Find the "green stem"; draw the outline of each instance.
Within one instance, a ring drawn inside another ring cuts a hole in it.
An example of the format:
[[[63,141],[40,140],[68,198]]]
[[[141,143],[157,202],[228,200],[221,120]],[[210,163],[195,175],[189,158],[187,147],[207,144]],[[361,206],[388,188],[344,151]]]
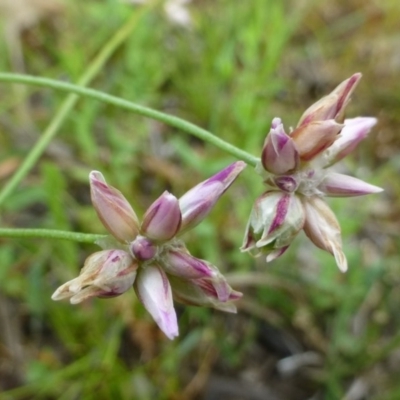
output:
[[[208,131],[180,118],[157,111],[134,103],[115,96],[110,95],[100,91],[72,84],[50,79],[18,74],[0,73],[0,81],[20,83],[45,87],[67,92],[71,92],[76,95],[80,95],[92,98],[136,113],[159,121],[182,130],[202,140],[212,144],[224,151],[244,161],[253,166],[255,166],[259,159],[216,136]]]
[[[46,229],[28,229],[0,228],[0,237],[7,238],[39,238],[60,239],[84,243],[94,243],[98,240],[106,237],[106,235],[93,234],[89,234],[74,232],[56,230]]]
[[[51,141],[58,132],[60,127],[80,97],[76,94],[69,94],[38,141],[26,157],[20,167],[10,179],[3,187],[0,192],[0,205],[4,203],[5,199],[9,196],[21,181],[28,173],[32,168],[43,153]],[[112,37],[104,46],[98,55],[90,64],[84,73],[78,81],[78,85],[85,86],[91,82],[114,52],[123,42],[133,30],[141,16],[148,8],[142,8],[140,12],[135,13]],[[11,74],[3,74],[10,78]]]

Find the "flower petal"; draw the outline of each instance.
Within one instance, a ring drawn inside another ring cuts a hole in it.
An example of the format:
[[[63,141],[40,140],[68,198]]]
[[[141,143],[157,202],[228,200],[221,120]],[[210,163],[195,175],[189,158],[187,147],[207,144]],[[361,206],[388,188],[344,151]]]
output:
[[[358,118],[346,119],[344,122],[344,126],[338,139],[321,155],[323,158],[323,166],[326,167],[331,165],[339,161],[355,150],[359,143],[366,137],[373,126],[377,123],[377,119],[372,117],[356,117]]]
[[[105,250],[95,253],[88,257],[78,277],[69,281],[57,289],[52,296],[52,300],[60,300],[69,298],[72,304],[79,303],[91,297],[112,297],[117,296],[125,292],[133,285],[136,275],[138,265],[129,254],[122,250]]]
[[[312,197],[303,197],[303,203],[306,215],[306,219],[304,227],[304,231],[311,241],[318,247],[330,253],[335,257],[337,265],[342,272],[347,271],[347,261],[342,249],[341,231],[340,226],[333,212],[329,207],[324,200],[317,196]]]
[[[308,124],[295,129],[292,133],[291,136],[299,153],[300,159],[304,161],[309,161],[321,153],[335,142],[339,138],[339,134],[343,127],[343,125],[338,123],[334,120],[319,121],[314,121]]]
[[[286,246],[272,251],[267,255],[266,260],[267,263],[272,261],[278,258],[286,252],[286,251],[289,247],[289,245]]]
[[[165,334],[171,340],[179,335],[176,312],[174,308],[171,287],[166,274],[162,269],[156,266],[147,266],[141,269],[135,282],[135,290],[138,297],[159,327]]]
[[[256,201],[249,219],[243,244],[241,248],[242,251],[248,251],[258,248],[263,248],[268,252],[288,246],[297,234],[304,226],[305,216],[302,204],[298,196],[294,194],[284,193],[276,191],[269,191],[260,196]]]
[[[331,172],[325,176],[318,188],[320,190],[330,197],[347,197],[358,196],[381,192],[383,191],[383,189],[365,182],[357,178],[337,173]]]
[[[299,127],[306,125],[313,121],[321,121],[331,119],[340,120],[344,110],[348,103],[351,95],[356,87],[362,76],[362,73],[356,73],[344,81],[339,85],[328,95],[316,102],[305,111],[299,121],[298,126]]]
[[[239,161],[232,164],[208,179],[199,184],[190,190],[179,199],[179,203],[182,214],[182,223],[180,231],[180,234],[194,227],[204,219],[212,209],[216,202],[220,197],[229,187],[247,165],[244,161]]]
[[[209,263],[205,261],[192,256],[188,253],[186,249],[182,249],[181,251],[174,250],[168,251],[162,256],[162,266],[165,271],[170,274],[187,279],[196,279],[201,278],[210,277],[214,275],[214,271],[210,268]]]
[[[141,228],[142,233],[149,238],[158,241],[167,241],[173,238],[179,230],[182,218],[178,200],[175,196],[166,191],[148,208],[144,216]]]
[[[181,278],[174,276],[170,276],[170,280],[172,288],[174,299],[179,302],[189,305],[198,306],[211,307],[226,312],[236,313],[236,307],[232,302],[239,299],[242,297],[242,293],[235,291],[229,285],[229,295],[225,302],[219,299],[214,287],[208,279],[194,279],[190,280]]]
[[[118,190],[111,186],[107,185],[106,181],[101,173],[97,171],[92,171],[89,176],[90,181],[92,202],[101,221],[106,228],[115,238],[121,242],[125,242],[133,240],[139,232],[139,224],[138,219],[134,211],[124,196]]]
[[[265,141],[263,148],[261,159],[264,168],[268,171],[274,174],[279,175],[285,174],[296,169],[299,161],[299,157],[298,152],[292,138],[285,133],[283,126],[279,118],[275,118],[272,122],[272,127]]]

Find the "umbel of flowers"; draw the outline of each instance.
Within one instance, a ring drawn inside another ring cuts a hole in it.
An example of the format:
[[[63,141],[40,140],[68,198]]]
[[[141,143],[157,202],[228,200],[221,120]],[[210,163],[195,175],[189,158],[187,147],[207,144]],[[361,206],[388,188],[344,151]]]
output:
[[[165,192],[149,207],[140,223],[134,211],[124,196],[115,188],[107,184],[102,174],[96,171],[90,173],[91,196],[93,205],[100,219],[112,237],[99,244],[105,249],[95,253],[88,257],[78,277],[59,287],[52,296],[53,300],[70,299],[71,303],[75,304],[92,297],[113,297],[122,294],[133,286],[139,299],[158,325],[168,338],[172,339],[178,335],[178,326],[173,300],[192,305],[212,307],[227,312],[237,312],[233,301],[240,298],[242,294],[232,289],[218,269],[207,261],[196,258],[191,255],[180,238],[181,234],[196,226],[211,210],[218,199],[229,187],[246,166],[244,162],[238,161],[193,188],[178,200],[172,193]]]
[[[339,224],[334,214],[325,201],[325,196],[338,197],[357,196],[379,192],[383,189],[364,182],[356,178],[334,172],[329,168],[354,150],[360,142],[377,122],[375,118],[363,117],[344,119],[344,111],[352,93],[361,78],[361,73],[356,73],[342,83],[331,93],[307,109],[301,117],[296,128],[289,133],[285,132],[282,122],[279,118],[273,119],[271,129],[266,139],[262,150],[261,161],[257,168],[268,188],[255,202],[246,230],[242,251],[262,252],[267,255],[267,262],[272,261],[284,253],[298,233],[303,230],[315,245],[333,255],[339,268],[345,272],[347,268],[347,261],[342,249],[341,232]]]

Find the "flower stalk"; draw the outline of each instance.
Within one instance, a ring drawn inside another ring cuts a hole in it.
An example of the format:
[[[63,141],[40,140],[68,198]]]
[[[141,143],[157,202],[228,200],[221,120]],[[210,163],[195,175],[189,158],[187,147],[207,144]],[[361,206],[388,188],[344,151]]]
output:
[[[107,237],[106,235],[92,234],[59,230],[45,229],[36,229],[14,228],[0,228],[0,238],[17,238],[21,239],[26,238],[33,238],[56,239],[72,241],[82,243],[95,243]]]

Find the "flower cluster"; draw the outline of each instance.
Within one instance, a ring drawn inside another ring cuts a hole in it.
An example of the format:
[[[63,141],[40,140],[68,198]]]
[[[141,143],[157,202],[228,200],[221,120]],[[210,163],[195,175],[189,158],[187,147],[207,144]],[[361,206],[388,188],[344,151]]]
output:
[[[379,192],[383,190],[356,178],[334,172],[328,168],[354,150],[359,143],[376,123],[376,118],[362,117],[343,120],[344,111],[352,93],[362,76],[358,72],[343,82],[331,93],[314,104],[304,112],[296,128],[287,135],[280,119],[276,118],[272,121],[272,125],[263,147],[261,161],[257,169],[262,176],[269,189],[256,200],[247,225],[244,241],[241,250],[267,253],[267,262],[271,261],[284,253],[295,237],[302,229],[315,245],[333,255],[339,268],[344,272],[347,268],[347,261],[342,249],[341,232],[339,224],[334,214],[325,201],[324,196],[342,197],[357,196]]]
[[[177,319],[173,303],[173,299],[186,304],[211,307],[228,312],[237,312],[233,301],[241,298],[241,293],[233,290],[216,267],[206,261],[193,257],[178,236],[197,225],[211,210],[216,202],[246,166],[244,162],[240,161],[232,164],[207,180],[197,185],[179,199],[166,191],[148,208],[140,224],[134,211],[124,196],[115,188],[107,184],[102,174],[96,171],[90,173],[91,196],[93,204],[100,219],[112,237],[100,243],[104,250],[95,253],[88,257],[78,277],[59,287],[52,296],[53,300],[70,299],[71,303],[75,304],[92,297],[112,297],[120,295],[133,286],[138,297],[163,332],[171,339],[178,335]]]

